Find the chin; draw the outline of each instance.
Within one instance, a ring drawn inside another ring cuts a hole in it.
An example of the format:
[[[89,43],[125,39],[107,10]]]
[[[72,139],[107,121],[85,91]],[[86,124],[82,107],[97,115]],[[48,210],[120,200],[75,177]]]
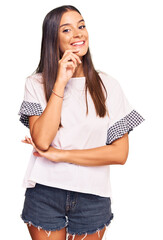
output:
[[[79,52],[74,53],[80,57],[82,57],[86,55],[88,51],[89,50],[85,51],[80,51],[79,49]]]

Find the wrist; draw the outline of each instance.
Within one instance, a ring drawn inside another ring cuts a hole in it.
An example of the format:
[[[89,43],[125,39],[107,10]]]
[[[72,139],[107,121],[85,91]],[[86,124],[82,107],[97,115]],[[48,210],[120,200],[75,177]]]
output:
[[[70,151],[68,150],[60,150],[59,155],[60,160],[61,162],[72,163],[68,160],[71,159],[69,157]]]
[[[56,80],[56,81],[53,88],[54,91],[54,88],[58,88],[64,90],[66,85],[61,81],[57,79]]]
[[[63,83],[56,81],[53,87],[54,92],[55,90],[59,90],[64,92],[65,86]]]
[[[53,93],[56,93],[54,94],[62,97],[64,96],[64,90],[65,88],[63,84],[56,82],[54,85],[53,89],[52,90]]]

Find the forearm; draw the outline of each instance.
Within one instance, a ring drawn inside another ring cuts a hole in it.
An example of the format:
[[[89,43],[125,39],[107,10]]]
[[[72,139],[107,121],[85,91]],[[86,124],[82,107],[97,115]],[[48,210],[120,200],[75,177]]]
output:
[[[66,150],[62,160],[69,163],[85,166],[100,166],[104,165],[121,164],[121,165],[125,164],[128,154],[127,146],[126,148],[122,148],[122,146],[116,146],[113,144],[108,146],[108,145],[96,148],[83,150]]]
[[[50,145],[52,141],[56,135],[59,126],[61,113],[63,98],[60,98],[52,93],[45,109],[41,115],[36,121],[33,126],[31,135],[34,142],[39,148],[43,150],[47,150]],[[62,96],[64,95],[64,86],[56,83],[54,86],[53,90],[59,95]]]
[[[115,140],[112,144],[90,149],[78,150],[67,150],[57,149],[50,146],[48,150],[46,151],[41,151],[35,147],[31,141],[31,143],[36,150],[40,156],[44,157],[51,161],[58,162],[63,162],[70,163],[83,166],[99,166],[106,165],[119,164],[123,165],[126,161],[128,156],[129,147],[128,136],[127,132],[124,136],[119,139]]]

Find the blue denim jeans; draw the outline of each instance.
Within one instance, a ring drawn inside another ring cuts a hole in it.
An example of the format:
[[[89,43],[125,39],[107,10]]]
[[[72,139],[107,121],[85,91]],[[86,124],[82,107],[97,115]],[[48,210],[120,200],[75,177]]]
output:
[[[107,197],[103,197],[91,194],[70,191],[58,188],[50,187],[38,184],[33,188],[27,188],[25,195],[24,207],[21,216],[25,223],[31,224],[39,229],[43,229],[49,232],[62,229],[62,228],[66,227],[67,233],[73,235],[92,234],[102,229],[106,226],[108,226],[113,217],[111,210],[111,200]]]

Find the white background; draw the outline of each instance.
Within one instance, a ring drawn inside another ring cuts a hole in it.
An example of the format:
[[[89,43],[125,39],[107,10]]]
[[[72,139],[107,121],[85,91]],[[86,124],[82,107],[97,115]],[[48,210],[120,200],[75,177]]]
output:
[[[61,5],[68,4],[76,6],[81,12],[85,20],[90,37],[90,48],[95,67],[108,73],[119,81],[129,101],[134,107],[146,120],[146,121],[129,134],[130,144],[130,150],[127,163],[123,166],[111,166],[111,173],[113,196],[112,209],[115,217],[108,229],[107,236],[109,240],[125,239],[126,240],[163,239],[162,225],[163,207],[162,185],[163,181],[162,172],[162,133],[162,116],[163,90],[162,86],[163,76],[163,25],[163,9],[161,0],[118,0],[82,1],[76,0],[64,1],[60,0],[36,1],[9,1],[5,0],[0,7],[0,22],[1,42],[0,46],[1,86],[0,94],[1,112],[1,144],[0,201],[0,215],[1,237],[3,234],[3,240],[8,239],[26,240],[30,239],[26,226],[19,217],[22,209],[24,198],[24,190],[21,185],[31,152],[31,146],[20,143],[25,135],[29,135],[28,129],[19,122],[18,110],[23,99],[25,78],[31,74],[37,67],[40,55],[41,35],[42,23],[45,16],[50,10]]]

